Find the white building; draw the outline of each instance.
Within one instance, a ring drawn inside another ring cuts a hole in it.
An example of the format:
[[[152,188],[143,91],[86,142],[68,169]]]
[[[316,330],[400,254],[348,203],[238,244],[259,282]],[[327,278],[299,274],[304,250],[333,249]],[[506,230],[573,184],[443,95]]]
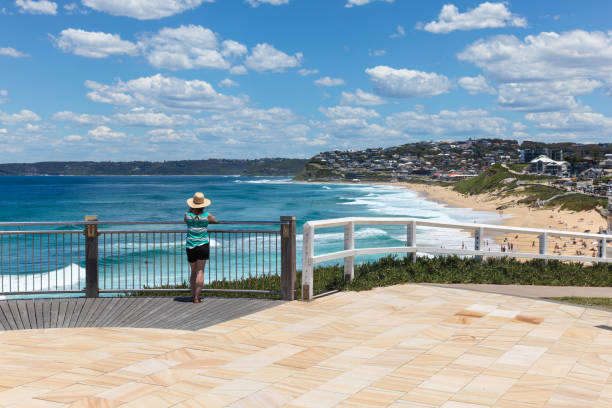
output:
[[[545,155],[541,155],[534,159],[530,161],[530,172],[534,173],[543,174],[548,174],[552,175],[561,176],[568,174],[569,168],[569,163],[565,161],[556,161],[552,159]]]

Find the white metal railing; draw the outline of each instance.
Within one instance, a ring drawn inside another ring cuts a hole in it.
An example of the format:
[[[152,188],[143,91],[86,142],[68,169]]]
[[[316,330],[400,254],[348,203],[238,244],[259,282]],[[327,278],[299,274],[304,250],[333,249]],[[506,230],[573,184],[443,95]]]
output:
[[[502,257],[525,258],[581,262],[612,262],[612,258],[608,257],[606,247],[608,241],[612,241],[612,235],[553,230],[549,230],[481,224],[455,223],[448,223],[412,218],[351,217],[324,220],[308,221],[303,225],[302,280],[302,299],[307,300],[313,299],[314,277],[313,273],[315,264],[333,260],[344,259],[344,278],[350,280],[354,278],[354,256],[399,253],[411,253],[414,261],[419,252],[436,255],[453,255],[483,257]],[[406,246],[355,248],[355,225],[385,225],[406,226]],[[416,232],[418,226],[451,229],[470,232],[473,236],[473,249],[461,248],[449,248],[418,245]],[[344,250],[314,256],[315,229],[344,227]],[[556,249],[550,254],[550,238],[559,238],[566,237],[582,240],[583,244],[585,239],[597,241],[596,256],[583,255],[582,251],[576,250],[577,255],[567,255]],[[505,251],[505,247],[491,251],[490,247],[486,251],[484,246],[485,234],[495,240],[495,234],[510,234],[538,237],[532,241],[531,248],[519,247],[517,251]]]

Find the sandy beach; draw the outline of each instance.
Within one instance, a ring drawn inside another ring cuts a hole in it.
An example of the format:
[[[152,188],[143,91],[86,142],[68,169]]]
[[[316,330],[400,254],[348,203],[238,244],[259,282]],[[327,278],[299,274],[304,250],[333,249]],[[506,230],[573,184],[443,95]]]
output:
[[[602,228],[607,228],[606,220],[595,210],[581,212],[565,211],[554,209],[537,209],[516,203],[521,197],[510,197],[500,198],[485,194],[474,196],[469,196],[458,193],[447,187],[423,184],[403,183],[393,183],[393,185],[401,185],[418,192],[428,199],[442,203],[450,207],[469,208],[476,210],[496,212],[507,217],[500,217],[500,224],[511,226],[564,231],[597,233]],[[581,240],[575,241],[571,239],[551,236],[549,240],[548,253],[571,255],[593,255],[597,253],[597,243],[593,241],[586,242]],[[499,244],[504,246],[506,250],[517,252],[538,252],[538,242],[537,237],[530,235],[514,234],[516,235],[502,235],[493,237]],[[497,210],[504,205],[504,210]]]

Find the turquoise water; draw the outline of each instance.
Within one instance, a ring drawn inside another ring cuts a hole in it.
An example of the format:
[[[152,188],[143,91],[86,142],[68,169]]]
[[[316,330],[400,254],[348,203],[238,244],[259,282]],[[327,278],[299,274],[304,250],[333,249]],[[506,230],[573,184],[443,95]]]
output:
[[[85,215],[97,215],[101,221],[181,221],[186,208],[185,200],[196,191],[203,191],[212,202],[209,211],[222,221],[278,221],[281,215],[295,215],[298,221],[297,252],[298,270],[301,266],[301,226],[308,220],[353,216],[395,216],[416,217],[441,221],[496,223],[499,219],[498,214],[446,207],[421,198],[416,193],[400,187],[357,184],[336,184],[294,183],[285,178],[257,178],[206,176],[94,176],[90,177],[32,176],[28,177],[0,177],[0,221],[82,221]],[[398,246],[405,245],[406,230],[401,227],[364,226],[355,228],[356,247]],[[67,279],[74,285],[81,286],[84,262],[75,252],[74,259],[28,265],[26,258],[20,271],[34,270],[41,275],[39,283],[43,288],[58,278],[54,271],[71,267],[72,277]],[[417,239],[420,245],[452,247],[459,248],[473,244],[468,234],[455,231],[419,229]],[[341,250],[343,245],[343,231],[336,229],[316,230],[315,254]],[[117,242],[116,247],[125,246],[127,256],[117,258],[107,257],[108,264],[124,266],[123,278],[127,280],[129,273],[137,273],[130,254],[143,250],[139,245],[130,246],[131,242]],[[7,266],[8,251],[4,242],[3,272],[12,279],[18,279],[14,266]],[[144,248],[146,255],[154,258],[166,249],[163,244]],[[168,238],[168,243],[183,240],[179,234]],[[168,276],[172,275],[176,268],[168,262]],[[375,258],[371,256],[358,258],[358,262]],[[238,252],[243,249],[242,243],[236,243]],[[40,244],[42,253],[46,244],[43,240]],[[266,271],[268,265],[263,265],[261,270]],[[36,249],[40,243],[33,243]]]

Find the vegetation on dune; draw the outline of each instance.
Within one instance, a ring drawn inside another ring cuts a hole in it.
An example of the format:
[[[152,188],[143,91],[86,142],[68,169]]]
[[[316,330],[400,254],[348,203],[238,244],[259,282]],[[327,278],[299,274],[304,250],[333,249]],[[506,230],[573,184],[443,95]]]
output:
[[[411,258],[388,256],[372,262],[363,263],[355,267],[355,279],[351,282],[345,282],[342,265],[321,266],[314,269],[314,293],[338,290],[367,290],[377,287],[406,283],[463,283],[539,285],[562,286],[612,286],[612,264],[598,264],[586,266],[579,263],[567,263],[551,260],[547,263],[542,260],[532,260],[523,262],[509,258],[503,259],[492,258],[481,261],[471,258],[461,258],[456,256],[427,258],[421,256],[414,264]],[[243,289],[260,290],[280,287],[280,276],[252,278],[236,282],[218,281],[204,287],[208,289]],[[176,288],[188,288],[187,283],[174,287],[164,286],[159,288],[170,290],[155,293],[133,292],[132,296],[187,296],[186,292],[172,292]],[[205,292],[202,296],[218,296],[279,297],[276,295],[230,294],[221,292]],[[301,274],[298,270],[296,298],[301,298]]]
[[[476,195],[486,193],[492,194],[502,198],[513,196],[521,196],[516,203],[534,206],[539,202],[548,200],[556,196],[561,195],[547,202],[548,207],[571,211],[587,211],[606,206],[606,199],[594,197],[577,193],[564,195],[567,191],[551,186],[535,183],[543,183],[549,179],[536,175],[512,174],[508,169],[500,165],[493,165],[478,176],[470,179],[463,180],[454,184],[453,189],[462,194]],[[528,184],[524,181],[529,182],[535,184]]]

